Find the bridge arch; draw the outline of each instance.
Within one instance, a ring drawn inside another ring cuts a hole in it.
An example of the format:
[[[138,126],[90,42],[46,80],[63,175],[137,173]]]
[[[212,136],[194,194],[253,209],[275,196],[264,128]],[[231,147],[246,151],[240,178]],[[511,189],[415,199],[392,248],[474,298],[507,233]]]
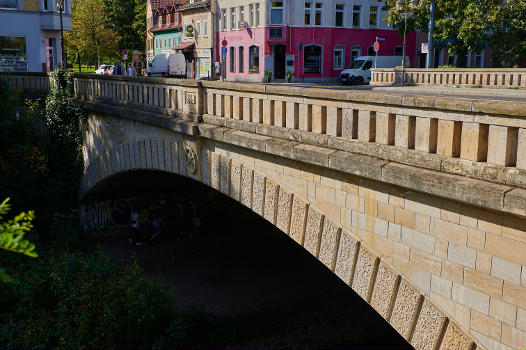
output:
[[[157,170],[184,176],[198,181],[236,200],[270,222],[304,248],[347,284],[368,303],[399,333],[417,349],[474,349],[475,344],[470,337],[416,286],[352,232],[345,229],[314,203],[308,201],[292,188],[261,172],[246,162],[221,149],[201,147],[199,139],[182,139],[155,137],[126,141],[88,159],[81,185],[80,198],[85,197],[96,185],[119,173],[137,170]]]

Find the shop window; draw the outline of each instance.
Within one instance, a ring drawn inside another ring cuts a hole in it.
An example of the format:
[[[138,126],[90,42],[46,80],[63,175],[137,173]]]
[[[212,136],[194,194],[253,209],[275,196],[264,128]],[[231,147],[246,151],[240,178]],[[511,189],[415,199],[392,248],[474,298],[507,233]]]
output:
[[[0,71],[15,71],[19,72],[23,71],[27,71],[26,38],[22,37],[0,36]]]
[[[322,47],[317,45],[312,44],[304,46],[304,73],[310,74],[314,74],[321,73],[322,55]]]
[[[259,73],[259,47],[257,46],[250,46],[249,49],[249,73]]]

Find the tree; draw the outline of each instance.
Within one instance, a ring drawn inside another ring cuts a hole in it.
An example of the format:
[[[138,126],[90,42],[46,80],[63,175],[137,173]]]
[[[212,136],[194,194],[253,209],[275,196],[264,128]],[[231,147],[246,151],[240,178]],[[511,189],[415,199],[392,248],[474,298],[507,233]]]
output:
[[[143,0],[103,0],[104,6],[104,12],[106,15],[106,25],[119,35],[118,46],[119,53],[122,49],[134,50],[144,50],[144,33],[146,29],[146,2]]]
[[[118,52],[117,42],[119,38],[115,31],[106,23],[106,16],[103,10],[103,0],[72,0],[72,22],[73,30],[65,34],[68,45],[71,49],[70,55],[81,55],[86,62],[92,62],[97,61],[97,65],[100,65],[101,57],[107,59],[117,59],[119,50]]]
[[[36,258],[38,255],[35,251],[35,245],[24,239],[24,235],[31,230],[33,226],[31,222],[34,218],[34,214],[32,211],[19,213],[13,220],[2,221],[10,209],[9,198],[6,198],[0,205],[0,249],[2,249],[17,253],[23,254],[30,257]],[[5,283],[11,281],[11,279],[4,270],[0,267],[0,281]]]
[[[475,52],[484,48],[488,42],[494,42],[499,37],[492,35],[495,31],[502,32],[502,23],[506,12],[514,11],[517,17],[514,23],[516,30],[512,33],[506,32],[508,36],[514,37],[524,32],[525,28],[524,0],[510,0],[507,5],[500,0],[436,0],[436,6],[434,36],[435,46],[447,48],[450,55],[457,55],[457,66],[466,67],[466,56],[469,51]],[[430,0],[420,0],[412,18],[408,22],[408,31],[414,30],[427,31],[430,12]],[[384,8],[388,13],[385,20],[392,25],[398,25],[398,29],[402,31],[404,26],[401,15],[396,11],[396,0],[387,0]],[[511,48],[507,46],[499,51],[508,52]],[[522,40],[525,40],[525,35],[522,35]],[[524,44],[521,49],[524,53]]]

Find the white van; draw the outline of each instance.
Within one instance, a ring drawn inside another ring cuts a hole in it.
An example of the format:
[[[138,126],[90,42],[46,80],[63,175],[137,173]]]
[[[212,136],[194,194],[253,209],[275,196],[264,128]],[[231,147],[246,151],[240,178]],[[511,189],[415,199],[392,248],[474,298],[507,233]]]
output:
[[[378,68],[393,68],[402,64],[402,56],[360,56],[355,58],[355,59],[347,69],[343,70],[340,74],[340,81],[344,84],[356,84],[361,85],[370,83],[371,77],[371,73],[370,69],[375,67]],[[407,55],[405,65],[409,68],[409,59]]]
[[[177,77],[184,77],[186,74],[186,63],[184,55],[179,53],[161,53],[156,55],[153,59],[148,65],[148,76]]]

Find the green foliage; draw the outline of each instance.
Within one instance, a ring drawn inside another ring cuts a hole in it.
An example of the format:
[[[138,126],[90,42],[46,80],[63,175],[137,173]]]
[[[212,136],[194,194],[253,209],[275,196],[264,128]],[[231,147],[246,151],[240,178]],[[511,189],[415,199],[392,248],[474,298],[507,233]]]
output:
[[[136,0],[103,0],[104,7],[104,12],[106,16],[106,26],[118,34],[119,38],[117,46],[120,53],[123,49],[134,50],[139,50],[143,51],[145,43],[144,38],[144,33],[146,29],[146,1]]]
[[[2,249],[21,254],[35,258],[39,256],[35,251],[35,245],[27,240],[24,239],[25,234],[33,228],[32,221],[34,218],[34,213],[30,211],[26,213],[23,212],[15,216],[15,218],[10,220],[5,221],[4,217],[10,211],[9,198],[6,198],[0,205],[0,249]],[[10,278],[4,270],[0,267],[0,282],[11,282]]]
[[[452,65],[442,65],[440,66],[437,67],[439,68],[447,69],[452,68],[456,68],[456,66]]]
[[[272,78],[272,72],[271,70],[267,70],[265,71],[264,72],[264,76],[267,78]]]

